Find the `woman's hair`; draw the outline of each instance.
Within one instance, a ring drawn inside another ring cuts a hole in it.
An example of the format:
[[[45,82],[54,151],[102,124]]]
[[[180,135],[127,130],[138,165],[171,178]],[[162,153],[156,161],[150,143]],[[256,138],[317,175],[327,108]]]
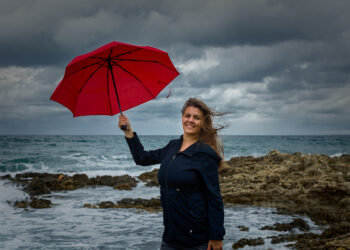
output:
[[[200,141],[207,144],[212,147],[217,154],[222,158],[219,164],[219,169],[221,169],[223,165],[224,155],[224,151],[223,146],[217,132],[226,126],[220,125],[219,124],[216,128],[213,123],[213,116],[221,116],[227,113],[220,113],[208,107],[205,103],[200,100],[196,98],[189,98],[185,103],[181,111],[183,115],[187,107],[194,107],[200,109],[203,114],[203,123],[202,127],[200,131],[199,138]]]

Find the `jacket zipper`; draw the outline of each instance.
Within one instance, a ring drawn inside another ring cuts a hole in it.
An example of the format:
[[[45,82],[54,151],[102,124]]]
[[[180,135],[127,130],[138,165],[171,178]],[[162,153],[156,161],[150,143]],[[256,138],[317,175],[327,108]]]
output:
[[[168,174],[168,170],[171,165],[176,157],[176,152],[172,157],[172,159],[168,165],[167,166],[165,175],[165,179],[166,193],[166,202],[167,212],[168,224],[169,236],[171,235],[170,231],[169,222],[169,216],[168,199],[168,183],[167,178]]]

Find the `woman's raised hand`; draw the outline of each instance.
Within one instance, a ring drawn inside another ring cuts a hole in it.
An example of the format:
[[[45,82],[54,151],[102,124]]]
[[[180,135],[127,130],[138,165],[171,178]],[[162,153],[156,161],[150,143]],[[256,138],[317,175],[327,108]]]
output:
[[[123,114],[122,114],[119,116],[118,127],[121,129],[122,126],[126,126],[126,130],[122,130],[127,138],[131,138],[133,137],[133,133],[129,119]]]

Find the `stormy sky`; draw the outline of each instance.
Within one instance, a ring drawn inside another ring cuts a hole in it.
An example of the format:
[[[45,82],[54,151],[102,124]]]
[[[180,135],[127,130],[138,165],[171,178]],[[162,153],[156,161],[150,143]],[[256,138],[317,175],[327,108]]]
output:
[[[200,98],[216,110],[230,113],[215,122],[229,126],[221,133],[237,135],[269,135],[350,134],[350,0],[318,0],[312,1],[290,0],[144,0],[107,0],[0,0],[0,134],[122,134],[116,126],[117,116],[93,116],[73,118],[71,112],[59,104],[48,99],[64,75],[66,65],[75,57],[88,52],[111,41],[115,41],[159,48],[168,52],[180,75],[153,100],[125,112],[132,122],[133,129],[140,134],[181,134],[181,108],[185,100],[191,97]],[[167,98],[171,87],[171,96]]]

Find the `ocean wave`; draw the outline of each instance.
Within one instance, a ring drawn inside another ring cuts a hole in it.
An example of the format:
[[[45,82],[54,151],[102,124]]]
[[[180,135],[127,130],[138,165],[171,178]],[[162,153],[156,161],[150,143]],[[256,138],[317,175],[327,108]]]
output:
[[[13,184],[9,182],[4,180],[0,180],[0,191],[1,189],[0,196],[0,207],[8,207],[9,205],[9,203],[13,203],[13,202],[27,199],[29,196],[18,187]]]

